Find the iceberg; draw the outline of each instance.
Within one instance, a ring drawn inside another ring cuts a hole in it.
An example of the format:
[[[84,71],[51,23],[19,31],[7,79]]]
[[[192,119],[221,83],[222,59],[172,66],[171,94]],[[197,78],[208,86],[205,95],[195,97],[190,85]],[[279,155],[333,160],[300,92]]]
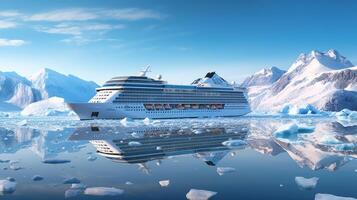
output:
[[[170,180],[162,180],[160,181],[159,182],[160,186],[163,187],[168,187],[170,183]]]
[[[67,116],[69,115],[71,111],[67,106],[63,98],[57,97],[53,97],[32,103],[27,106],[21,111],[21,115],[24,116]]]
[[[235,168],[229,167],[217,167],[217,173],[221,176],[227,173],[231,173],[236,171]]]
[[[331,194],[327,194],[317,193],[315,196],[315,200],[357,200],[357,198],[347,197],[336,196]]]
[[[281,127],[273,133],[273,136],[278,139],[284,140],[286,139],[290,141],[296,140],[298,136],[297,136],[298,134],[309,133],[313,132],[315,128],[314,127],[306,126],[300,126],[294,123],[290,123],[292,124],[288,124]]]
[[[336,118],[343,121],[343,120],[350,121],[357,120],[357,111],[352,111],[348,109],[344,109],[336,113],[335,114]]]
[[[27,120],[23,120],[19,122],[16,124],[19,126],[25,126],[29,123],[28,122]]]
[[[90,187],[85,189],[84,194],[88,195],[103,196],[115,196],[120,195],[124,193],[124,190],[115,188],[113,187]]]
[[[79,196],[83,191],[79,189],[69,189],[65,191],[65,196],[66,200],[67,198],[71,198]]]
[[[294,106],[289,104],[285,104],[280,111],[280,113],[284,114],[295,115],[300,115],[315,114],[319,114],[323,113],[323,112],[319,110],[312,105],[311,104],[307,104],[302,106]]]
[[[191,189],[190,190],[186,195],[186,198],[190,200],[206,200],[213,196],[217,194],[217,192],[205,190]]]
[[[13,182],[6,179],[2,180],[0,180],[0,192],[5,193],[13,193],[16,189],[16,182]]]
[[[320,178],[315,177],[309,178],[299,177],[295,177],[295,181],[298,186],[303,189],[307,189],[307,190],[315,188],[319,179]]]

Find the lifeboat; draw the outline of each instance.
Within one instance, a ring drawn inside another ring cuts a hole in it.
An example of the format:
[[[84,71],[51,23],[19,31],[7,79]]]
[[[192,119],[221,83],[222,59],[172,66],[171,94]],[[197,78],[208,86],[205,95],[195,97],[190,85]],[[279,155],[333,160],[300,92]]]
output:
[[[181,105],[183,104],[178,104],[177,103],[176,108],[180,110],[184,109],[185,108]]]
[[[171,108],[172,107],[168,104],[164,104],[164,109],[166,110],[170,110]]]
[[[187,109],[191,107],[191,105],[189,104],[184,104],[184,108]]]
[[[199,105],[197,104],[193,104],[192,103],[191,108],[196,109],[200,108],[199,107]]]
[[[216,107],[218,109],[223,109],[223,104],[217,104]]]

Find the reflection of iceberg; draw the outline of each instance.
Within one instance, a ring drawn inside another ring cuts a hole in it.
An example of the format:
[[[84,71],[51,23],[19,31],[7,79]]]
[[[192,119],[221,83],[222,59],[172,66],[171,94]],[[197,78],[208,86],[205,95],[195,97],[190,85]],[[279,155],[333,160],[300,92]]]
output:
[[[62,152],[74,152],[79,151],[79,149],[83,147],[83,142],[79,142],[67,141],[68,137],[73,131],[72,129],[68,129],[55,131],[45,130],[40,130],[27,127],[18,127],[11,129],[0,127],[0,153],[15,153],[21,149],[29,149],[35,153],[43,159],[47,159],[55,157]]]
[[[224,157],[228,148],[222,145],[222,142],[232,139],[245,139],[248,129],[244,126],[237,126],[237,131],[228,131],[224,128],[219,127],[215,128],[202,128],[198,131],[194,128],[182,129],[178,127],[140,127],[134,128],[112,127],[98,127],[78,128],[70,138],[72,140],[89,140],[96,147],[98,154],[120,162],[135,163],[143,163],[152,160],[159,160],[171,156],[187,154],[195,154],[195,156],[203,159],[208,164],[213,165]],[[141,146],[131,146],[127,144],[132,141],[140,142]],[[136,132],[134,138],[132,132]]]

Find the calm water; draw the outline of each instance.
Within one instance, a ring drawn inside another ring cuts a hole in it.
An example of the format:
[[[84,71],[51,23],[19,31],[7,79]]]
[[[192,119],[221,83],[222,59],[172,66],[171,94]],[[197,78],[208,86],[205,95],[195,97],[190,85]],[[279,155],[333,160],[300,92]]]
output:
[[[147,122],[137,121],[122,123],[115,121],[97,121],[81,122],[74,119],[28,119],[25,126],[16,125],[23,119],[0,119],[0,179],[11,177],[16,179],[16,190],[12,193],[4,193],[1,199],[64,199],[66,191],[68,199],[186,199],[186,195],[191,188],[218,192],[211,199],[314,199],[316,193],[322,193],[357,198],[357,150],[355,145],[357,141],[357,125],[349,122],[338,122],[330,118],[243,118],[151,121]],[[69,197],[70,184],[63,184],[64,180],[73,177],[88,187],[114,187],[125,191],[119,196],[100,196],[84,194],[83,189],[74,191],[77,195]],[[315,128],[312,133],[304,133],[285,138],[278,138],[271,136],[279,127],[292,123]],[[298,176],[308,178],[319,177],[316,187],[308,189],[298,185],[294,179]],[[226,140],[245,141],[235,147],[222,145]],[[67,163],[45,164],[43,160],[69,160]],[[235,168],[229,172],[219,174],[216,170],[222,167]],[[170,180],[169,186],[163,187],[158,183],[162,180]],[[32,181],[33,175],[40,175],[44,179],[40,181]],[[345,148],[341,149],[341,143]]]

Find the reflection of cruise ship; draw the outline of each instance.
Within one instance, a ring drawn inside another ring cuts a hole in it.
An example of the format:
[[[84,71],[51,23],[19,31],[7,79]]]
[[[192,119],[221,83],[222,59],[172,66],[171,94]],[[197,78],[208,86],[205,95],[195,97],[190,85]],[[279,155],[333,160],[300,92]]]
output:
[[[157,128],[153,127],[135,128],[124,128],[119,129],[102,127],[92,127],[88,128],[80,128],[69,138],[72,140],[89,140],[97,148],[97,153],[108,158],[119,162],[136,163],[143,163],[152,160],[159,160],[169,156],[198,153],[202,156],[209,152],[221,152],[229,149],[225,146],[221,143],[231,139],[245,139],[247,132],[247,128],[238,129],[242,131],[237,131],[230,133],[223,128],[188,129],[187,130],[176,128]],[[209,154],[213,161],[206,158],[205,162],[210,165],[214,165],[217,161],[218,157],[223,157]],[[141,145],[131,145],[131,142],[139,143]],[[133,133],[135,133],[135,137],[132,137]]]
[[[191,85],[176,85],[168,84],[162,80],[160,75],[157,79],[146,77],[147,69],[138,76],[127,76],[115,77],[108,81],[101,87],[97,89],[97,94],[87,103],[68,103],[69,107],[79,115],[80,119],[114,119],[127,117],[130,118],[175,118],[198,117],[213,117],[236,116],[247,114],[250,110],[249,106],[242,88],[237,88],[229,84],[214,72],[207,73],[204,78],[195,80]]]

